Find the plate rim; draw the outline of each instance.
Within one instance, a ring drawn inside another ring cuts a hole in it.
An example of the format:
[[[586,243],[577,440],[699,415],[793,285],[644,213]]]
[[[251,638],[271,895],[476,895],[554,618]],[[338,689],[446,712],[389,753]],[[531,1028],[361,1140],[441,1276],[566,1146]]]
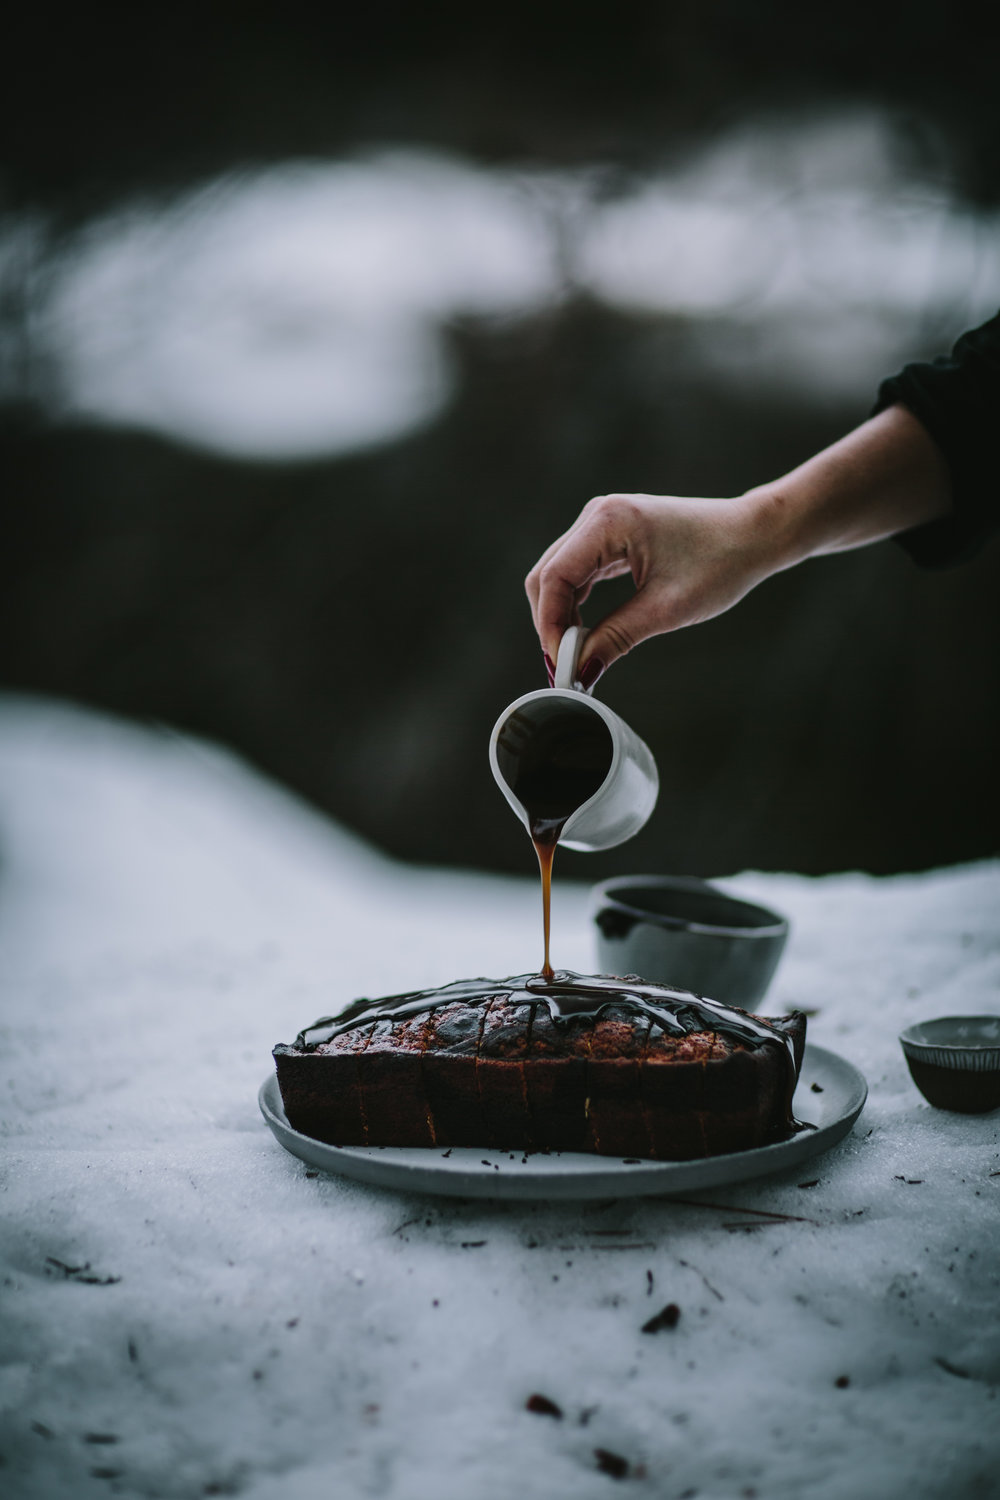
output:
[[[852,1130],[866,1103],[869,1085],[859,1068],[836,1052],[807,1042],[795,1096],[804,1087],[807,1068],[833,1074],[843,1093],[839,1113],[831,1120],[779,1142],[734,1153],[679,1162],[627,1161],[581,1153],[534,1154],[526,1172],[520,1160],[510,1161],[510,1153],[480,1148],[453,1148],[476,1153],[476,1161],[444,1156],[435,1148],[332,1146],[295,1130],[286,1122],[275,1072],[269,1073],[258,1090],[258,1103],[265,1122],[280,1145],[293,1156],[327,1172],[391,1189],[443,1196],[520,1199],[578,1199],[651,1195],[664,1196],[751,1180],[798,1164],[831,1148]]]

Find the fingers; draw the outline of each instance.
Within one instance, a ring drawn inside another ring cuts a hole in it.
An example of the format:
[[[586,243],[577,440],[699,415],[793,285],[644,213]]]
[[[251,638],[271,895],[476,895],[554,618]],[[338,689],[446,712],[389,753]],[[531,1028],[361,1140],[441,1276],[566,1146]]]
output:
[[[584,687],[592,687],[607,668],[643,641],[666,630],[664,608],[649,590],[642,589],[635,596],[610,614],[588,633],[578,671]]]
[[[526,579],[526,590],[531,604],[533,620],[544,651],[554,660],[563,634],[570,624],[580,623],[579,607],[586,599],[595,583],[632,571],[638,578],[637,561],[641,554],[637,508],[629,496],[603,496],[590,501],[572,527],[547,549]],[[615,626],[607,633],[605,665],[628,649],[624,632],[618,638],[622,644],[615,650]],[[584,663],[597,652],[589,639],[584,654]]]
[[[590,500],[572,527],[548,548],[525,581],[534,620],[544,650],[554,662],[562,635],[571,623],[580,623],[579,608],[596,583],[631,572],[636,594],[590,630],[580,659],[580,681],[589,688],[612,663],[649,637],[702,621],[727,609],[777,567],[767,546],[767,526],[761,527],[759,503],[752,492],[729,500],[619,493]]]
[[[587,513],[585,508],[572,526],[549,546],[527,576],[525,580],[525,586],[529,601],[536,630],[541,635],[538,610],[542,586],[542,579],[550,563],[555,559],[569,539],[585,522]],[[563,629],[570,623],[580,623],[569,619]]]

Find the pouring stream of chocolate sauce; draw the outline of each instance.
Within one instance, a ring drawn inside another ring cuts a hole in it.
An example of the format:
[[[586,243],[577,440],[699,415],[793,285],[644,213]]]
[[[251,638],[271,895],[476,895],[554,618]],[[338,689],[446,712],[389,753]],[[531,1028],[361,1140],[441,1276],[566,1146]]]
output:
[[[567,821],[602,787],[614,759],[611,735],[604,721],[588,707],[558,698],[552,704],[532,705],[533,713],[514,711],[501,733],[498,748],[502,773],[525,811],[540,870],[542,888],[544,955],[541,973],[547,980],[553,976],[550,954],[551,875],[555,850]]]

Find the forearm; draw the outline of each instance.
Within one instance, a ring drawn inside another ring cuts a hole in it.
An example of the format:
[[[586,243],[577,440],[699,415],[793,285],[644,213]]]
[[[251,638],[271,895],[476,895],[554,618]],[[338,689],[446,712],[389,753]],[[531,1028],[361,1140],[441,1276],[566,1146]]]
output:
[[[903,532],[947,514],[951,506],[951,477],[944,456],[918,420],[905,406],[893,405],[783,477],[749,492],[745,498],[755,515],[755,530],[768,550],[767,571],[779,571],[812,556],[854,548]]]

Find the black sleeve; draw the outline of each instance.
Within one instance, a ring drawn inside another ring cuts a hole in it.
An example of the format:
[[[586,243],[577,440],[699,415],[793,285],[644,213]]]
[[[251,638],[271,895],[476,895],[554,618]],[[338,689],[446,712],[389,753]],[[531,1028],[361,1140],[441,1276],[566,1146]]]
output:
[[[895,403],[904,404],[918,419],[944,454],[951,473],[953,505],[950,515],[902,533],[897,539],[921,566],[942,567],[968,560],[1000,525],[1000,314],[978,328],[961,336],[949,356],[926,363],[914,363],[882,382],[872,415]]]

